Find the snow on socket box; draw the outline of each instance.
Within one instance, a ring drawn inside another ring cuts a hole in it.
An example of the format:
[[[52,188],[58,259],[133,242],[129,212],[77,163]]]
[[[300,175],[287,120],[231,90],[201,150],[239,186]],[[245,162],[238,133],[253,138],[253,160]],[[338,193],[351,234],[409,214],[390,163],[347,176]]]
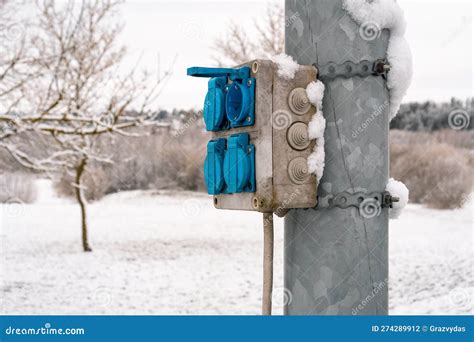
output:
[[[214,194],[214,206],[219,209],[246,210],[264,212],[273,212],[282,217],[290,208],[308,208],[315,207],[317,203],[317,178],[308,172],[307,160],[316,142],[308,138],[308,124],[316,110],[307,97],[305,88],[318,77],[315,66],[299,66],[294,76],[290,79],[279,76],[278,65],[269,60],[254,60],[232,69],[192,68],[188,69],[188,75],[206,77],[211,77],[205,103],[205,114],[207,106],[221,106],[224,96],[229,96],[233,82],[241,82],[234,87],[245,85],[253,85],[253,112],[240,125],[228,114],[229,119],[226,124],[219,115],[205,115],[206,128],[212,133],[212,139],[208,145],[208,159],[212,157],[212,164],[206,160],[205,173],[207,179],[216,172],[226,173],[219,190],[215,192],[215,184],[207,184],[209,194]],[[249,184],[235,192],[235,184],[225,184],[231,176],[227,174],[237,171],[241,166],[229,167],[228,151],[222,151],[222,158],[214,158],[219,149],[229,149],[230,144],[241,138],[248,139],[248,151],[255,154],[248,157],[252,159],[254,187]],[[248,67],[250,74],[242,81],[237,74],[242,67]],[[231,70],[228,77],[222,78],[220,70]],[[216,170],[215,165],[221,163],[225,165]],[[223,105],[223,110],[230,111],[231,107]],[[215,87],[221,87],[223,93],[216,91]],[[221,84],[223,80],[227,80],[224,88]],[[230,76],[233,71],[236,75]]]

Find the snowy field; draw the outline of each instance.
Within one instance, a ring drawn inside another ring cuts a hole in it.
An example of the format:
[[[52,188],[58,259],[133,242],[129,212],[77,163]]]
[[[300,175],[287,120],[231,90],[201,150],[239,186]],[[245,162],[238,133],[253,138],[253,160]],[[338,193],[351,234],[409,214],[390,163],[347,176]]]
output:
[[[90,235],[93,253],[81,252],[78,206],[66,200],[56,199],[47,181],[39,181],[40,198],[34,205],[0,205],[0,314],[259,314],[261,295],[262,238],[261,215],[254,213],[219,211],[214,209],[208,195],[185,192],[176,193],[156,192],[129,192],[111,195],[89,207]],[[447,211],[432,210],[409,204],[399,220],[390,221],[390,314],[471,314],[474,302],[472,203],[462,209]],[[283,288],[282,266],[283,220],[275,219],[276,239],[275,286],[277,294]],[[283,313],[277,297],[275,313]]]

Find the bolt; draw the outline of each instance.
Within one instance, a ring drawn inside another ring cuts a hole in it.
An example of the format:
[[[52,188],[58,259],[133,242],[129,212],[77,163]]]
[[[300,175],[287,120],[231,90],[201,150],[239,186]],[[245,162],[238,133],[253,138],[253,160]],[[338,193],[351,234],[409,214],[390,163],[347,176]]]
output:
[[[391,67],[390,64],[386,63],[385,61],[381,60],[382,61],[377,61],[375,65],[374,70],[377,75],[382,75],[388,71],[389,71]]]
[[[249,79],[247,82],[247,85],[250,87],[252,84],[252,80]]]
[[[384,64],[382,62],[378,62],[380,63],[377,63],[375,69],[377,74],[382,74],[384,70]]]
[[[249,115],[246,120],[247,122],[251,122],[251,118]]]

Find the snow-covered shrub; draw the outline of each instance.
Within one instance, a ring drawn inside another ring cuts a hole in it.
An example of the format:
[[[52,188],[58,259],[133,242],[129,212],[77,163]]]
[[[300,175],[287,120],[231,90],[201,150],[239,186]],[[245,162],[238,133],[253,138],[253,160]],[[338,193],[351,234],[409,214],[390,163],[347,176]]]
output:
[[[472,191],[472,177],[471,173],[472,163],[472,156],[468,150],[457,148],[446,143],[437,142],[432,138],[423,134],[418,137],[419,141],[415,142],[416,136],[411,135],[405,142],[391,142],[390,155],[390,176],[405,183],[410,191],[410,201],[414,203],[421,203],[434,208],[445,209],[461,207]]]
[[[123,191],[160,189],[174,189],[200,191],[204,190],[203,165],[208,137],[201,128],[192,126],[176,135],[174,131],[160,130],[141,137],[121,137],[111,140],[106,138],[100,141],[100,149],[110,154],[111,164],[88,164],[84,178],[86,198],[90,201],[101,199],[104,195]],[[70,197],[75,196],[74,189],[71,185],[74,181],[74,177],[69,175],[63,175],[60,181],[56,183],[55,188],[60,195]]]
[[[399,130],[392,129],[390,132],[390,142],[393,144],[421,144],[444,143],[460,149],[474,150],[474,130],[468,130],[456,131],[451,129],[447,129],[430,132],[427,132]]]
[[[158,161],[157,161],[163,141],[161,135],[151,135],[137,138],[129,138],[123,137],[112,142],[107,140],[105,143],[111,150],[113,165],[107,165],[107,172],[110,178],[110,185],[106,193],[113,193],[123,191],[154,188],[153,185],[158,177],[157,172]]]
[[[37,190],[34,183],[34,176],[25,174],[15,173],[5,173],[0,175],[0,203],[31,203],[35,201],[37,197]]]
[[[87,200],[91,202],[93,201],[100,200],[107,192],[111,184],[111,181],[107,172],[102,166],[98,166],[92,165],[87,168],[83,177],[84,188],[84,192]],[[73,175],[63,174],[58,181],[54,183],[54,187],[57,194],[64,197],[75,197],[75,179]]]
[[[474,150],[474,130],[467,131],[457,131],[450,129],[444,129],[446,130],[441,130],[433,132],[432,136],[435,141],[441,143],[446,143],[455,147],[463,149]]]
[[[188,132],[188,134],[180,137],[176,137],[172,135],[166,139],[166,143],[163,144],[160,153],[154,157],[157,159],[157,176],[160,177],[156,180],[155,187],[160,188],[169,183],[174,182],[177,188],[187,190],[204,190],[203,164],[205,157],[207,140],[204,135],[199,132]]]
[[[0,170],[3,172],[16,172],[14,171],[20,169],[20,167],[6,150],[2,149],[0,149]]]

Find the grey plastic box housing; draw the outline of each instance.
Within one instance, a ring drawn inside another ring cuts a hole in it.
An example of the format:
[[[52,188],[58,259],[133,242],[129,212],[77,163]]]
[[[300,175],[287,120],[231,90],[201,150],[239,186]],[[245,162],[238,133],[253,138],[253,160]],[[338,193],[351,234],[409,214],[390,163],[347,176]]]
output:
[[[307,174],[306,160],[314,146],[314,141],[307,142],[307,147],[301,150],[297,150],[289,144],[288,136],[298,126],[300,135],[303,124],[307,126],[317,108],[307,103],[302,103],[303,110],[298,113],[293,110],[299,109],[294,106],[290,107],[289,101],[290,93],[297,88],[301,91],[311,82],[317,79],[317,69],[312,66],[300,66],[293,79],[287,80],[279,76],[277,65],[268,60],[256,60],[243,64],[251,68],[252,77],[256,77],[255,104],[255,125],[248,127],[242,127],[212,133],[213,138],[224,138],[237,133],[248,133],[250,137],[250,143],[255,145],[256,193],[219,194],[214,196],[214,206],[219,209],[246,210],[264,212],[273,212],[282,217],[290,208],[308,208],[315,207],[317,203],[317,183],[315,175]],[[288,170],[290,163],[292,172]],[[295,170],[298,177],[294,178]],[[297,123],[295,127],[289,128]]]

